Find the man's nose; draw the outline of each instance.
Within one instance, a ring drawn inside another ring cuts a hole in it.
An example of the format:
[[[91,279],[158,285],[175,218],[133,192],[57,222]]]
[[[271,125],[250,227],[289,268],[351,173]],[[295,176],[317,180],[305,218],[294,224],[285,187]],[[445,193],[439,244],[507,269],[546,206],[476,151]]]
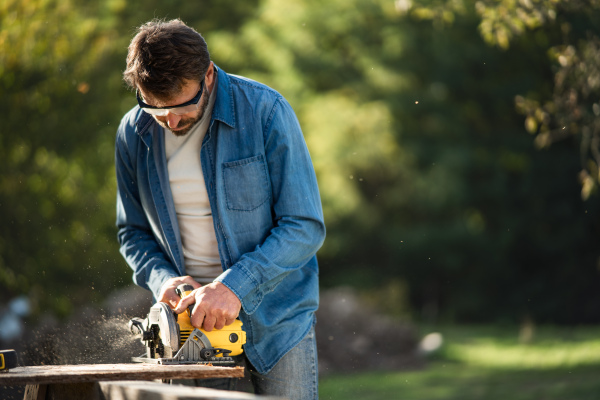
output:
[[[177,128],[177,126],[182,117],[178,115],[170,113],[167,113],[167,117],[166,115],[168,126],[171,128]]]

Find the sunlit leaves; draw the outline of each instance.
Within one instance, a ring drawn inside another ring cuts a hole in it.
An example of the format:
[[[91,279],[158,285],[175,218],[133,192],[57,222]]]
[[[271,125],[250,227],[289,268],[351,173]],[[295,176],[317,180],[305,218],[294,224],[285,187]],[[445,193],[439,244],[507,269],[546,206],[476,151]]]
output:
[[[524,33],[528,29],[533,29],[539,27],[545,23],[554,21],[556,17],[556,6],[562,0],[482,0],[475,3],[476,9],[482,20],[479,28],[484,39],[489,43],[505,49],[509,47],[511,41],[514,37]]]
[[[94,61],[88,58],[93,55],[97,56],[102,52],[102,47],[107,45],[107,41],[97,37],[98,29],[98,18],[92,13],[86,13],[74,6],[71,0],[58,1],[52,0],[38,0],[18,1],[7,0],[0,4],[0,40],[3,50],[0,54],[0,65],[10,69],[17,65],[37,66],[37,68],[51,68],[56,70],[66,63],[85,64]],[[85,51],[90,48],[95,48],[95,52]]]
[[[552,98],[540,105],[538,101],[517,96],[516,100],[517,110],[526,115],[525,126],[528,131],[536,135],[535,144],[540,148],[544,148],[573,135],[580,137],[581,145],[582,169],[580,176],[582,187],[582,197],[587,200],[600,180],[597,169],[600,164],[600,121],[598,117],[600,113],[600,38],[590,35],[589,39],[580,41],[577,46],[569,45],[557,46],[550,49],[550,54],[557,66]]]

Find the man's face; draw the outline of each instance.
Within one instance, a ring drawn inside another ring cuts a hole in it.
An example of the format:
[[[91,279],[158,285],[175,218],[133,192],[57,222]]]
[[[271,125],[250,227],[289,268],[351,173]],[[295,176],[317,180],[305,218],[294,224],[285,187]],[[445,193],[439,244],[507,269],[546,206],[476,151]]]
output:
[[[205,88],[199,101],[199,106],[196,110],[186,114],[178,115],[169,113],[165,116],[159,116],[153,115],[153,117],[162,127],[171,131],[178,136],[185,136],[191,129],[203,116],[207,106],[210,94],[206,84]],[[150,105],[158,107],[166,107],[179,105],[189,101],[195,97],[200,89],[200,81],[187,80],[179,94],[166,102],[162,102],[142,92],[143,97]]]

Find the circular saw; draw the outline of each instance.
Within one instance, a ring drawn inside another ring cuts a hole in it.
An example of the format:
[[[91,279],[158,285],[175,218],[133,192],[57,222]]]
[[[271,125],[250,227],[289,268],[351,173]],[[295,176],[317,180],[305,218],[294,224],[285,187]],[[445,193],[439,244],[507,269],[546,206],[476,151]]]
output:
[[[243,353],[242,347],[246,340],[246,335],[242,328],[242,322],[236,318],[233,324],[226,326],[222,329],[215,329],[210,332],[193,327],[190,320],[191,308],[180,314],[175,314],[167,303],[159,302],[152,306],[146,319],[134,318],[129,321],[129,327],[132,333],[141,335],[141,341],[146,345],[146,354],[138,357],[133,357],[131,361],[164,364],[201,364],[226,365],[235,363],[232,357]],[[190,285],[184,284],[176,289],[181,298],[190,293],[193,289]]]

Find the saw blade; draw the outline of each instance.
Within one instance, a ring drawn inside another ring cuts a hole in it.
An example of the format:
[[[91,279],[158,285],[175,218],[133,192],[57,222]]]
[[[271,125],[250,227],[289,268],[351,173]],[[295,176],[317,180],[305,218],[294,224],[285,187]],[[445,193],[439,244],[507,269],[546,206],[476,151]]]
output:
[[[159,302],[152,306],[148,315],[148,326],[157,326],[159,336],[164,348],[164,354],[161,354],[162,357],[169,358],[176,354],[179,348],[179,328],[172,310],[165,302]]]

